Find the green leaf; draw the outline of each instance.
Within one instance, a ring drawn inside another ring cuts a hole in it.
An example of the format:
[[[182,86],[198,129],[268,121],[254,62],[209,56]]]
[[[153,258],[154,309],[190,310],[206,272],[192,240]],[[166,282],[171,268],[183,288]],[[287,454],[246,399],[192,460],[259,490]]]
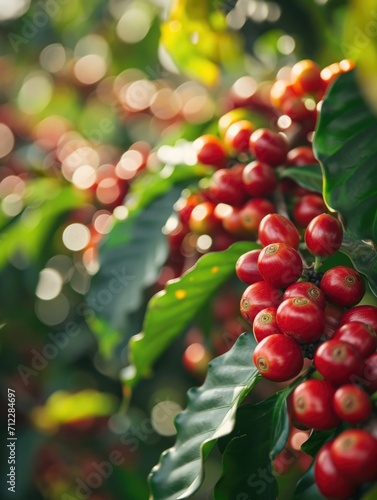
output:
[[[252,362],[252,356],[256,343],[252,333],[244,333],[238,339],[230,351],[210,362],[206,379],[203,385],[199,388],[190,389],[188,393],[188,407],[176,417],[177,438],[174,446],[162,454],[159,464],[152,471],[150,477],[150,486],[154,500],[175,500],[188,497],[198,490],[204,478],[203,463],[218,438],[228,434],[233,430],[237,408],[242,401],[252,388],[261,378],[258,371]]]
[[[194,266],[179,278],[169,282],[164,290],[155,295],[149,302],[143,326],[143,333],[134,336],[129,343],[129,354],[131,365],[123,370],[121,377],[124,382],[132,386],[136,383],[139,378],[149,375],[153,364],[158,357],[183,330],[196,318],[198,313],[219,287],[235,274],[235,265],[237,260],[244,252],[261,247],[255,243],[249,242],[239,242],[234,244],[225,251],[217,252],[211,252],[201,257]]]
[[[367,277],[369,285],[373,293],[377,296],[377,253],[374,247],[362,241],[355,239],[345,232],[343,233],[343,241],[340,250],[350,258],[355,268],[361,273]]]
[[[371,240],[377,243],[377,189],[375,181],[375,168],[377,161],[377,120],[363,98],[357,84],[355,70],[339,76],[332,86],[323,103],[314,138],[314,149],[317,157],[322,164],[324,179],[324,198],[329,207],[340,212],[344,220],[346,230],[354,238],[361,240]]]
[[[310,456],[315,457],[318,452],[322,447],[335,433],[334,429],[323,431],[312,431],[307,441],[302,444],[301,450]]]
[[[314,164],[312,165],[306,165],[295,167],[287,167],[279,171],[279,178],[283,178],[287,177],[292,179],[298,184],[303,187],[307,189],[321,193],[322,191],[322,174],[321,169],[319,165]]]
[[[315,483],[314,476],[314,466],[312,465],[306,473],[302,477],[298,483],[294,495],[293,500],[325,500],[325,497],[322,496],[317,487]]]
[[[172,212],[173,206],[181,192],[181,188],[175,187],[152,202],[147,207],[140,211],[134,210],[127,219],[116,223],[105,239],[100,249],[100,269],[93,279],[86,299],[88,307],[86,314],[86,319],[90,327],[97,337],[100,351],[106,358],[110,357],[114,349],[127,334],[129,323],[128,316],[139,307],[143,299],[143,291],[156,280],[160,268],[167,256],[167,248],[166,239],[161,230]]]
[[[143,301],[143,294],[146,288],[154,283],[167,256],[167,248],[166,239],[161,230],[172,213],[174,204],[180,196],[183,187],[203,176],[205,171],[203,165],[189,166],[165,166],[158,174],[145,174],[141,179],[134,183],[126,205],[130,212],[127,219],[117,222],[104,240],[100,248],[100,269],[93,279],[87,297],[86,319],[93,332],[97,336],[100,351],[106,358],[110,357],[115,348],[124,338],[128,338],[139,330],[140,323],[135,331],[131,315],[139,308]]]
[[[223,500],[234,499],[242,493],[246,497],[255,499],[259,498],[265,500],[275,500],[277,493],[277,484],[273,473],[270,456],[271,438],[271,429],[273,425],[274,409],[279,395],[275,395],[257,404],[244,406],[237,410],[235,428],[229,436],[222,438],[227,444],[223,457],[222,466],[222,475],[215,487],[214,496],[215,500]]]
[[[270,456],[273,459],[283,450],[288,439],[290,429],[290,425],[287,407],[287,398],[296,386],[298,384],[293,384],[287,387],[278,393],[276,402],[273,413],[273,418],[271,427],[272,433]]]
[[[0,244],[0,268],[2,268],[16,252],[19,252],[28,259],[36,259],[40,254],[59,216],[78,207],[82,206],[86,198],[85,194],[69,185],[62,186],[60,182],[54,179],[43,178],[34,180],[28,183],[24,200],[25,208],[21,215],[10,223],[1,231]]]

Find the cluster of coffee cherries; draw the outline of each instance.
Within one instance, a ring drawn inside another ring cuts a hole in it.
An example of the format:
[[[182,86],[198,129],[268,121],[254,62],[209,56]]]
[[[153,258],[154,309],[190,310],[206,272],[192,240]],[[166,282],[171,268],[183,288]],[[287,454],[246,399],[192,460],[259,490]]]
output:
[[[290,220],[279,214],[269,214],[261,222],[258,233],[263,249],[253,250],[242,255],[235,266],[239,278],[249,285],[243,293],[240,304],[241,314],[252,326],[257,345],[254,351],[253,360],[261,375],[274,382],[286,382],[301,374],[306,358],[313,361],[316,377],[302,382],[294,389],[289,400],[289,409],[292,425],[301,429],[327,430],[340,429],[341,433],[321,448],[315,462],[315,480],[322,494],[329,498],[350,498],[363,483],[377,479],[377,438],[368,428],[374,414],[371,396],[377,389],[377,308],[371,305],[357,305],[365,294],[365,284],[360,274],[353,267],[333,266],[322,273],[312,268],[305,269],[299,250],[300,238],[297,229]],[[334,216],[324,213],[312,219],[304,232],[305,246],[315,258],[317,265],[339,249],[343,238],[342,226]],[[359,427],[342,429],[344,425]]]

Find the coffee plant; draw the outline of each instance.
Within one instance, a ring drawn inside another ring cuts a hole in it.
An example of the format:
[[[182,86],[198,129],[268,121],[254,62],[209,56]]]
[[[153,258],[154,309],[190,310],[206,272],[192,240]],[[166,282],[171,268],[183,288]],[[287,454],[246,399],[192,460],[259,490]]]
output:
[[[99,251],[101,267],[92,282],[89,298],[94,296],[112,272],[126,265],[132,275],[132,285],[116,298],[107,310],[96,314],[93,324],[101,346],[104,324],[114,332],[114,347],[122,338],[122,332],[142,303],[147,287],[159,290],[149,300],[140,331],[128,340],[128,364],[121,373],[126,400],[140,379],[150,376],[157,360],[178,336],[185,335],[187,348],[182,354],[184,366],[202,381],[202,385],[187,392],[187,408],[175,417],[176,441],[173,447],[164,452],[148,478],[153,499],[190,498],[200,487],[205,477],[205,461],[216,446],[222,456],[221,475],[214,487],[215,499],[277,498],[285,490],[293,498],[375,498],[377,473],[376,386],[377,308],[375,304],[377,260],[374,247],[376,197],[372,179],[377,152],[374,139],[377,122],[357,87],[355,66],[347,59],[322,69],[311,60],[302,60],[271,84],[268,92],[239,103],[210,124],[205,132],[193,140],[160,147],[157,154],[167,163],[157,172],[143,172],[131,183],[128,218],[116,224],[104,239]],[[254,397],[258,384],[269,388]]]

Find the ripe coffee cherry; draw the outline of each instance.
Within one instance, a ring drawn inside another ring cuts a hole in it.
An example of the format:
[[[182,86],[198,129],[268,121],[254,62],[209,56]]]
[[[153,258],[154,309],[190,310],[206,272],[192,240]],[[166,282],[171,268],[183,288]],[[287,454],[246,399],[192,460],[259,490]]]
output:
[[[238,207],[233,207],[229,205],[226,206],[226,210],[224,210],[224,205],[217,205],[215,210],[215,214],[222,220],[222,225],[225,230],[230,234],[240,236],[244,235],[248,232],[244,228],[241,216],[241,209]]]
[[[314,379],[310,379],[297,386],[293,392],[292,397],[292,408],[294,420],[304,426],[318,430],[326,430],[335,427],[340,423],[340,419],[336,414],[332,406],[335,389],[328,381]]]
[[[245,283],[249,284],[249,285],[263,280],[259,272],[257,264],[258,258],[261,251],[260,249],[256,249],[248,252],[240,256],[236,263],[236,273],[239,279]]]
[[[316,458],[314,466],[314,475],[315,481],[322,495],[328,498],[335,498],[341,500],[350,499],[356,491],[357,486],[349,481],[346,475],[341,474],[335,465],[331,453],[331,448],[332,442],[324,445],[319,452]]]
[[[253,331],[255,339],[259,342],[268,336],[275,334],[282,334],[282,333],[277,324],[276,319],[276,308],[269,307],[262,310],[257,314],[254,320],[253,325]]]
[[[371,434],[364,430],[360,429],[347,429],[334,439],[331,445],[330,452],[335,466],[340,472],[360,484],[377,478],[377,440]]]
[[[210,200],[216,203],[223,203],[235,206],[242,206],[248,197],[246,192],[244,191],[242,179],[243,165],[236,165],[228,169],[219,169],[214,173],[209,182],[209,186],[205,193]]]
[[[343,231],[341,226],[337,219],[327,214],[321,214],[311,220],[305,231],[305,236],[304,236],[306,245],[310,253],[315,256],[323,257],[327,257],[338,251],[341,245],[343,237]]]
[[[317,164],[318,162],[314,155],[311,146],[299,146],[292,149],[288,152],[287,157],[287,164],[290,166],[299,166],[313,164]]]
[[[249,148],[249,143],[250,137],[255,128],[251,122],[247,120],[242,120],[235,122],[228,127],[225,133],[224,139],[224,143],[227,150],[234,154],[244,152],[248,152]]]
[[[324,311],[312,301],[303,297],[295,297],[284,300],[279,306],[277,312],[277,324],[284,334],[292,338],[297,342],[302,343],[311,343],[317,341],[323,333],[324,325],[325,321],[324,316]]]
[[[261,375],[270,380],[277,382],[284,382],[298,375],[301,371],[303,367],[303,356],[300,348],[297,343],[285,336],[280,334],[273,334],[263,339],[256,347],[253,354],[253,360]]]
[[[346,342],[354,346],[364,358],[366,358],[374,353],[377,347],[377,336],[375,331],[368,325],[360,322],[350,322],[343,325],[337,329],[331,339],[339,340]]]
[[[296,281],[302,275],[303,266],[301,258],[297,251],[292,247],[284,243],[273,243],[262,249],[258,259],[258,269],[262,277],[266,281],[272,286],[276,288],[283,288]]]
[[[198,194],[193,193],[188,196],[180,198],[174,206],[178,214],[180,220],[184,225],[188,225],[190,216],[193,209],[200,203],[204,201]]]
[[[197,157],[198,161],[206,165],[210,165],[218,167],[222,167],[225,165],[226,155],[225,149],[223,144],[219,138],[213,135],[208,134],[200,137],[196,139],[193,143],[193,147],[197,153]]]
[[[265,216],[260,223],[258,230],[258,236],[263,246],[266,246],[273,243],[285,243],[297,250],[299,246],[300,236],[294,224],[287,218],[279,214],[273,213]]]
[[[340,306],[349,307],[358,303],[364,295],[365,291],[365,284],[360,274],[352,268],[344,266],[336,266],[325,272],[322,278],[320,287],[328,301]]]
[[[242,207],[241,212],[241,216],[242,222],[244,229],[250,232],[257,232],[260,222],[266,215],[270,213],[275,211],[274,205],[268,200],[264,198],[256,198],[249,201]]]
[[[338,388],[334,395],[333,406],[336,413],[341,419],[351,424],[357,424],[365,421],[370,415],[372,411],[372,404],[368,395],[364,390],[357,386],[352,384],[345,384]]]
[[[298,97],[297,94],[293,88],[293,85],[289,82],[285,80],[276,80],[273,84],[270,91],[270,100],[272,105],[276,108],[280,109],[285,101],[295,97]]]
[[[227,130],[232,124],[240,121],[241,120],[247,120],[250,116],[250,111],[244,108],[238,108],[230,111],[226,113],[219,118],[218,125],[218,129],[221,137],[224,137]]]
[[[250,150],[257,160],[264,162],[272,166],[277,166],[283,164],[286,159],[288,149],[286,140],[283,135],[266,128],[260,128],[253,132],[251,135],[249,144]]]
[[[240,311],[245,320],[247,320],[252,326],[255,316],[263,309],[270,307],[277,307],[280,303],[282,299],[282,292],[278,289],[273,288],[268,283],[261,281],[248,286],[242,295],[240,303]]]
[[[198,204],[192,211],[189,220],[189,227],[191,231],[201,234],[208,234],[212,233],[221,226],[221,220],[214,214],[216,205],[209,201]]]
[[[314,194],[307,194],[300,198],[296,204],[293,211],[293,217],[296,223],[300,224],[301,226],[305,227],[316,217],[323,213],[326,209],[323,199],[320,195]]]
[[[243,188],[250,195],[256,197],[270,195],[275,189],[277,185],[277,177],[272,167],[265,163],[258,161],[253,161],[245,166],[242,174]]]
[[[360,353],[351,345],[343,341],[330,339],[318,347],[314,357],[314,364],[316,368],[328,381],[337,386],[350,382],[354,379],[358,379],[362,374],[364,366],[364,361]]]
[[[321,69],[314,61],[306,59],[308,60],[302,60],[298,62],[292,67],[291,74],[291,80],[294,89],[298,95],[302,95],[310,93],[315,93],[323,88],[323,84],[321,76]]]
[[[373,393],[377,391],[377,353],[374,353],[365,360],[364,372],[363,373],[364,386],[368,392]]]
[[[359,306],[353,307],[349,310],[344,313],[340,320],[339,326],[349,322],[358,321],[364,323],[368,325],[376,331],[377,331],[377,307],[370,305],[361,305]]]
[[[325,323],[324,336],[328,339],[332,338],[333,334],[337,329],[339,325],[340,319],[344,313],[345,309],[335,305],[328,302],[327,301],[325,309]]]
[[[315,303],[319,307],[324,310],[326,306],[326,300],[320,288],[310,282],[297,282],[292,284],[285,290],[283,298],[285,300],[289,298],[299,297],[303,297],[308,299]]]

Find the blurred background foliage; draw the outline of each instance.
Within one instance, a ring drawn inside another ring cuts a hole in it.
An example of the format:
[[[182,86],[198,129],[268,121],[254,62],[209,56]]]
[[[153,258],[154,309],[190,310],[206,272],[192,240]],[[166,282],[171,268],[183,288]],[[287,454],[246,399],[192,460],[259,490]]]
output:
[[[117,374],[125,359],[124,345],[120,347],[117,359],[108,364],[98,352],[95,338],[85,322],[93,307],[84,300],[91,278],[98,270],[97,245],[115,221],[124,219],[128,213],[122,203],[134,176],[142,170],[157,171],[164,162],[156,147],[182,139],[191,140],[212,126],[223,112],[251,99],[255,90],[273,78],[279,69],[309,56],[323,66],[356,52],[366,72],[375,68],[375,38],[363,39],[354,22],[364,28],[369,13],[376,7],[375,3],[340,0],[205,0],[94,0],[89,3],[83,0],[0,0],[0,306],[2,369],[1,418],[6,419],[6,387],[16,388],[18,448],[17,493],[11,497],[32,499],[85,498],[89,474],[99,474],[102,480],[91,487],[92,500],[128,498],[135,500],[148,498],[146,477],[162,451],[172,444],[174,436],[173,416],[185,405],[185,390],[200,381],[200,375],[188,372],[182,365],[183,340],[178,340],[156,366],[157,378],[137,386],[127,415],[116,413],[123,395]],[[95,465],[110,461],[113,456],[112,473],[99,472]],[[209,461],[209,482],[218,465],[215,458]],[[143,313],[143,307],[135,318],[137,333]],[[206,488],[196,498],[207,498]],[[363,40],[367,51],[359,50]],[[145,302],[155,289],[145,295]],[[367,69],[366,60],[374,63]]]

